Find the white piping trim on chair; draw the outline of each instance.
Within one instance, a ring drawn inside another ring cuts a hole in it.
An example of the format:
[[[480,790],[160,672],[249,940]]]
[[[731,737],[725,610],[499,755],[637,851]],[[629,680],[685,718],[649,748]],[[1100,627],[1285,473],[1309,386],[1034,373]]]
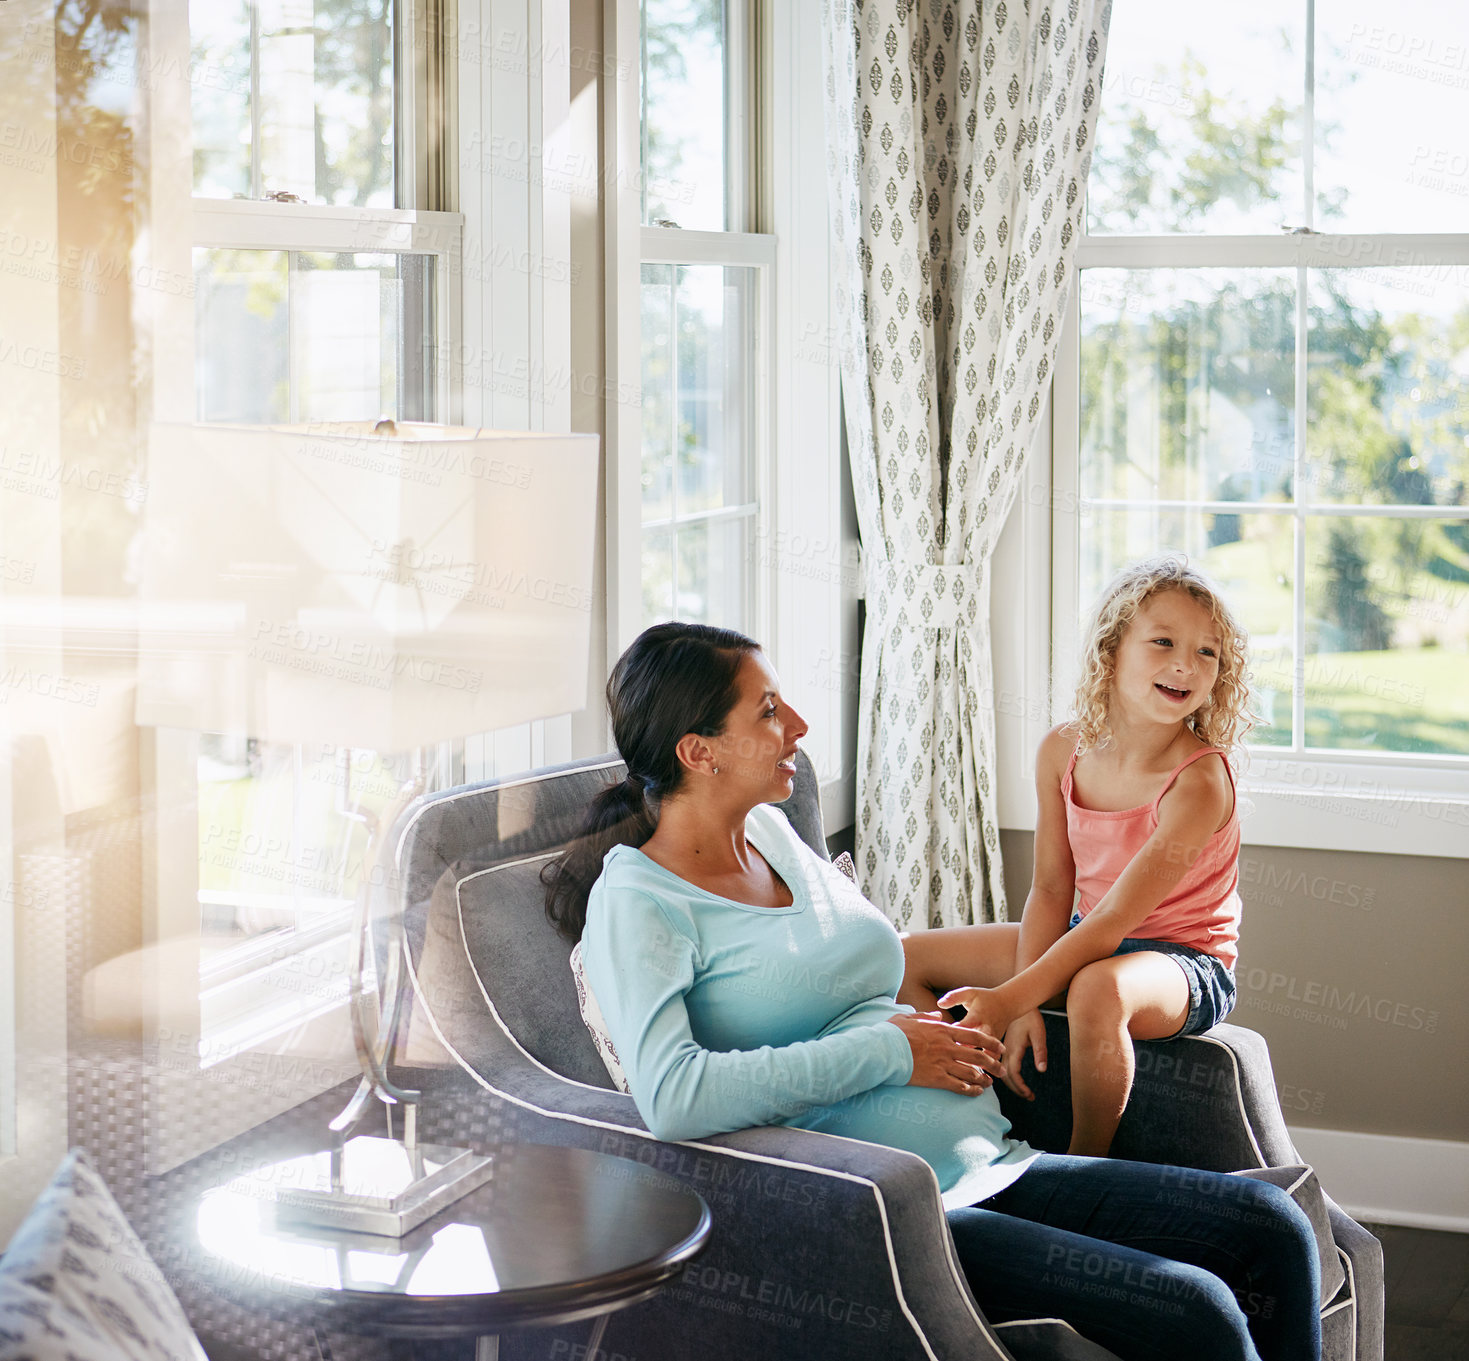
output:
[[[906,1300],[899,1273],[883,1196],[880,1188],[871,1179],[833,1169],[823,1168],[692,1140],[681,1142],[694,1147],[703,1147],[720,1154],[758,1163],[795,1168],[865,1186],[873,1193],[883,1227],[885,1249],[897,1302],[930,1361],[940,1361]],[[501,1099],[550,1119],[641,1137],[658,1143],[648,1130],[545,1109],[494,1086],[463,1057],[442,1031],[423,993],[411,956],[406,963],[415,996],[422,1005],[423,1013],[440,1044],[479,1085]],[[496,1022],[518,1048],[519,1044],[492,1008]],[[571,1081],[538,1065],[562,1083]],[[615,1096],[622,1095],[609,1089],[588,1088]]]
[[[1216,1046],[1227,1055],[1234,1073],[1234,1088],[1240,1122],[1248,1135],[1250,1144],[1261,1168],[1269,1166],[1248,1119],[1247,1114],[1244,1108],[1240,1065],[1238,1057],[1230,1047],[1221,1041],[1205,1035],[1198,1035],[1191,1038]]]
[[[1333,1305],[1323,1300],[1319,1318],[1324,1320],[1342,1309],[1355,1306],[1356,1300],[1350,1259],[1333,1240],[1333,1249],[1344,1263],[1344,1288],[1339,1288],[1338,1295],[1342,1296]],[[1315,1176],[1315,1169],[1309,1164],[1302,1164],[1305,1170],[1285,1191],[1294,1199],[1296,1190],[1310,1177]],[[1351,1355],[1355,1356],[1355,1308],[1353,1314],[1353,1344]]]
[[[520,787],[526,784],[543,781],[547,778],[544,772],[533,772],[520,778],[501,782],[490,781],[439,795],[426,796],[405,824],[395,850],[394,859],[395,866],[400,870],[403,848],[409,833],[423,815],[430,809],[468,797]],[[563,772],[567,776],[610,769],[623,763],[620,757],[595,766],[585,766]]]
[[[1314,1169],[1308,1164],[1302,1164],[1304,1170],[1300,1176],[1285,1189],[1287,1194],[1294,1199],[1296,1190],[1311,1176],[1314,1175]]]
[[[613,1090],[567,1077],[544,1064],[526,1049],[504,1021],[490,998],[469,948],[464,920],[464,908],[460,892],[461,886],[470,880],[496,871],[515,867],[548,857],[552,852],[543,852],[514,861],[494,865],[466,876],[455,883],[456,917],[459,926],[464,956],[469,965],[486,1006],[504,1034],[526,1059],[547,1074],[563,1082],[592,1091],[606,1091]]]
[[[945,1233],[945,1248],[951,1272],[957,1281],[963,1288],[960,1293],[971,1316],[982,1330],[999,1327],[1001,1325],[991,1325],[979,1313],[972,1298],[972,1291],[957,1259],[957,1252],[952,1233]],[[940,1198],[940,1211],[942,1214],[942,1203]]]
[[[938,1360],[922,1328],[907,1303],[898,1270],[884,1198],[879,1187],[869,1179],[848,1173],[693,1140],[675,1141],[748,1161],[799,1169],[869,1187],[873,1194],[883,1228],[885,1248],[897,1302],[928,1357]],[[443,1033],[423,993],[412,957],[406,960],[412,988],[435,1035],[446,1051],[479,1085],[500,1098],[550,1119],[642,1137],[656,1143],[649,1131],[546,1109],[494,1087],[463,1057]],[[455,882],[456,912],[466,956],[487,1008],[502,1032],[525,1058],[554,1080],[590,1091],[616,1093],[609,1089],[568,1078],[545,1065],[526,1050],[498,1013],[467,948],[460,885],[481,875],[544,858],[545,852],[479,870]],[[519,779],[498,783],[491,782],[424,801],[406,823],[395,850],[395,864],[401,869],[402,854],[410,831],[429,809],[466,797],[515,788],[545,779],[544,774],[531,774]],[[957,1262],[952,1236],[946,1234],[945,1254],[956,1284],[975,1324],[988,1339],[1005,1350],[994,1333],[1022,1322],[1054,1323],[1075,1333],[1073,1326],[1061,1319],[1040,1319],[990,1325],[975,1309],[967,1282]],[[1192,1037],[1223,1049],[1233,1070],[1237,1112],[1260,1168],[1268,1165],[1243,1106],[1239,1058],[1227,1044],[1206,1035]],[[1350,1257],[1337,1246],[1349,1286],[1348,1297],[1321,1312],[1323,1319],[1356,1302],[1354,1269]],[[576,770],[577,774],[610,769],[623,763],[619,758]],[[1352,1310],[1351,1356],[1356,1354],[1356,1309]],[[850,1142],[866,1142],[819,1131],[804,1131]],[[1293,1191],[1305,1178],[1305,1174],[1288,1190]]]
[[[1353,1359],[1358,1355],[1357,1338],[1358,1315],[1354,1268],[1351,1257],[1337,1245],[1336,1250],[1342,1261],[1346,1278],[1347,1292],[1346,1297],[1328,1309],[1324,1310],[1320,1316],[1323,1320],[1344,1308],[1350,1307],[1351,1335],[1347,1355]]]

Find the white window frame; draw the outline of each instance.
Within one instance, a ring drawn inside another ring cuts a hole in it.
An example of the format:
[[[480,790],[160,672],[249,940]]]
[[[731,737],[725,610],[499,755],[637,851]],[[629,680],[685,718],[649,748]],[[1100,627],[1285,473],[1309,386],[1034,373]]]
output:
[[[827,834],[852,825],[855,810],[857,600],[860,594],[855,525],[844,511],[838,356],[836,345],[826,159],[822,0],[748,0],[749,55],[732,54],[734,80],[754,83],[752,67],[760,67],[759,90],[748,105],[753,172],[745,178],[755,233],[712,233],[641,226],[640,11],[638,0],[605,0],[605,68],[618,76],[604,81],[607,407],[607,655],[609,664],[636,637],[641,625],[641,415],[640,272],[644,259],[668,263],[753,263],[759,268],[766,311],[759,330],[770,346],[757,422],[769,446],[757,455],[755,484],[759,507],[755,537],[756,633],[781,676],[783,691],[812,729],[803,743],[818,772]],[[686,257],[710,236],[744,255]]]
[[[642,265],[705,265],[754,269],[753,316],[747,319],[753,349],[748,370],[751,375],[749,477],[750,502],[720,509],[705,518],[750,520],[749,553],[768,534],[772,476],[771,404],[773,355],[770,337],[774,314],[775,236],[762,230],[758,177],[767,153],[757,141],[764,84],[757,26],[762,18],[759,0],[725,0],[724,43],[725,228],[720,230],[642,224],[639,234],[639,286]],[[774,619],[774,594],[770,577],[751,563],[749,616],[741,620],[713,620],[761,638]],[[649,184],[642,162],[641,80],[644,69],[640,2],[639,7],[639,196]],[[692,519],[681,515],[671,524],[670,543],[676,580],[677,532]],[[648,528],[639,515],[639,541]]]
[[[700,231],[643,226],[640,235],[640,265],[699,265],[744,268],[754,270],[753,311],[748,328],[754,344],[749,369],[752,379],[749,410],[752,445],[750,452],[752,501],[697,515],[682,514],[669,523],[675,537],[681,527],[697,522],[738,518],[750,522],[749,548],[752,553],[769,526],[766,511],[772,496],[772,347],[769,339],[774,311],[774,271],[777,242],[772,234]],[[753,637],[762,635],[774,615],[774,591],[769,576],[757,570],[751,573],[751,619],[742,622]],[[640,533],[650,527],[639,520]]]
[[[459,213],[403,209],[378,209],[267,202],[197,199],[193,202],[193,244],[195,248],[298,252],[426,255],[434,261],[434,311],[439,355],[452,354],[458,340],[456,329],[458,311],[454,282],[460,276],[463,244],[463,216]],[[435,377],[435,420],[444,421],[451,404],[450,365],[440,362]]]
[[[486,427],[559,430],[570,429],[570,184],[529,173],[538,154],[546,165],[565,166],[570,63],[585,57],[570,50],[567,6],[543,0],[491,0],[462,17],[434,0],[401,0],[397,39],[416,32],[418,58],[436,62],[449,115],[446,128],[425,130],[423,88],[398,86],[397,108],[418,110],[404,138],[406,164],[415,145],[438,147],[437,157],[418,157],[407,193],[416,201],[432,186],[460,210],[376,209],[193,198],[189,158],[179,156],[178,129],[189,127],[187,0],[150,0],[151,65],[165,76],[152,82],[151,250],[155,266],[190,279],[193,247],[434,254],[438,335],[437,420]],[[306,1052],[337,1046],[334,1056],[307,1068],[295,1063],[290,1084],[264,1082],[248,1046],[282,1033],[281,1018],[263,1019],[257,1035],[235,1034],[242,1052],[204,1063],[186,1041],[201,1032],[199,998],[181,999],[175,982],[181,971],[199,977],[197,734],[154,728],[143,735],[150,798],[166,811],[151,836],[145,870],[149,945],[168,950],[148,1035],[161,1059],[150,1079],[147,1170],[159,1173],[356,1073],[356,1060],[341,1057],[346,1007],[334,997],[294,1019],[297,1036],[306,1030]],[[193,366],[193,297],[154,289],[146,300],[156,360],[153,405],[156,420],[194,421]],[[472,739],[437,753],[458,781],[570,759],[571,720],[558,718]],[[522,147],[525,156],[459,162],[459,143],[477,133],[488,147]],[[233,1012],[249,1012],[250,977],[220,978]],[[485,384],[466,379],[487,358],[508,381]],[[256,983],[291,963],[272,947]],[[208,1080],[211,1121],[198,1120],[200,1083]],[[430,32],[441,40],[431,51],[423,41]]]
[[[1248,844],[1469,858],[1469,837],[1453,834],[1469,826],[1469,761],[1462,757],[1311,749],[1304,746],[1304,586],[1299,586],[1294,601],[1295,670],[1293,748],[1253,746],[1240,789],[1252,807],[1242,832]],[[1297,343],[1307,343],[1305,279],[1309,268],[1469,267],[1469,235],[1306,234],[1267,237],[1200,237],[1188,236],[1082,237],[1077,252],[1078,281],[1088,268],[1288,268],[1297,270]],[[1079,533],[1082,514],[1111,503],[1082,501],[1079,486],[1080,345],[1077,302],[1074,294],[1055,373],[1056,430],[1054,500],[1053,652],[1058,677],[1075,675],[1079,620],[1088,603],[1079,597]],[[1309,516],[1465,519],[1463,507],[1390,507],[1312,504]],[[1305,394],[1299,377],[1296,396],[1295,483],[1307,486]],[[1307,511],[1296,504],[1250,508],[1250,513],[1279,514],[1303,522]],[[1305,582],[1305,535],[1296,534],[1296,582]],[[1218,510],[1238,513],[1240,506],[1219,504]]]
[[[1078,297],[1087,268],[1290,268],[1298,271],[1297,343],[1307,343],[1306,271],[1313,268],[1445,267],[1461,273],[1469,269],[1469,234],[1318,233],[1310,227],[1311,189],[1306,185],[1305,227],[1279,237],[1217,235],[1092,236],[1084,232],[1077,247],[1076,276],[1055,366],[1050,439],[1042,432],[1020,498],[1002,537],[997,563],[1031,604],[1019,619],[1010,598],[995,607],[996,680],[999,712],[1001,824],[1006,828],[1035,829],[1034,750],[1048,723],[1065,714],[1076,667],[1081,618],[1079,537],[1081,517],[1093,506],[1080,497],[1080,350]],[[1295,666],[1293,748],[1253,747],[1241,784],[1246,844],[1469,858],[1469,761],[1462,757],[1324,750],[1304,747],[1303,634],[1304,588],[1298,586],[1294,609]],[[1464,519],[1463,508],[1318,506],[1310,514]],[[1302,366],[1297,365],[1296,486],[1304,485],[1306,409]],[[1049,596],[1049,685],[1042,680],[1037,663],[1041,647],[1033,609]],[[1296,534],[1296,581],[1304,582],[1304,534]],[[1304,520],[1300,505],[1263,510]]]

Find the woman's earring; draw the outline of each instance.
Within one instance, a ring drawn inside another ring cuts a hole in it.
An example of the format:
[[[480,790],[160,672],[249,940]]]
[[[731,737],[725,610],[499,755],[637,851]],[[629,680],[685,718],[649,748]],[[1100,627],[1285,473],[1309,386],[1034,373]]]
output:
[[[717,776],[719,773],[719,768],[716,766],[712,768],[712,773]]]

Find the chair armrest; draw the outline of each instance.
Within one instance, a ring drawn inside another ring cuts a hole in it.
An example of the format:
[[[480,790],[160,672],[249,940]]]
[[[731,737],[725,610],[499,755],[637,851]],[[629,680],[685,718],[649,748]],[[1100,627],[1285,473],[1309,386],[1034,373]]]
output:
[[[1137,1042],[1134,1087],[1112,1148],[1112,1156],[1146,1162],[1171,1163],[1220,1171],[1300,1162],[1280,1110],[1266,1041],[1254,1031],[1224,1023],[1203,1035],[1171,1040]],[[1025,1102],[999,1085],[1002,1107],[1018,1134],[1036,1147],[1063,1153],[1069,1142],[1071,1122],[1070,1047],[1067,1020],[1063,1012],[1045,1011],[1049,1060],[1046,1074],[1036,1073],[1028,1054],[1024,1076],[1036,1095],[1035,1103]]]
[[[675,1177],[699,1192],[710,1206],[714,1227],[709,1245],[672,1287],[617,1321],[617,1350],[629,1355],[697,1354],[717,1318],[723,1355],[781,1355],[799,1337],[801,1357],[915,1361],[935,1355],[1005,1361],[1009,1355],[977,1310],[955,1256],[933,1171],[917,1155],[849,1139],[780,1126],[761,1127],[677,1143],[658,1141],[648,1132],[630,1095],[573,1083],[528,1062],[512,1060],[469,1084],[451,1074],[433,1085],[424,1107],[424,1138],[450,1143],[494,1139],[574,1145],[621,1157]],[[487,1130],[487,1097],[497,1116]]]
[[[1347,1279],[1346,1286],[1355,1301],[1355,1338],[1354,1361],[1382,1361],[1385,1343],[1385,1284],[1383,1250],[1379,1241],[1331,1200],[1328,1195],[1326,1202],[1334,1240],[1346,1260]]]

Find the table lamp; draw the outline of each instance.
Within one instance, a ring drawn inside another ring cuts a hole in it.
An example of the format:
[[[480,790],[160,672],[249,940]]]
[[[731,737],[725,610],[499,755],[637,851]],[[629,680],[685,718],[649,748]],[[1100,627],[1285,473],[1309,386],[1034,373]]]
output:
[[[597,436],[494,431],[384,421],[291,426],[155,425],[151,432],[142,575],[138,723],[247,735],[272,742],[318,742],[399,752],[581,708],[586,696],[598,451]]]
[[[274,743],[319,743],[399,753],[585,707],[586,703],[598,467],[597,436],[479,430],[387,420],[290,426],[155,425],[152,429],[140,593],[138,724],[237,733]],[[385,895],[361,891],[349,976],[353,1038],[363,1073],[357,1092],[330,1127],[340,1137],[331,1151],[261,1169],[259,1181],[281,1218],[360,1233],[400,1236],[490,1176],[489,1160],[464,1150],[418,1142],[418,1093],[396,1086],[386,1066],[406,992],[401,902],[375,914]],[[403,1110],[402,1139],[344,1136],[376,1099]],[[375,828],[379,885],[391,876],[391,807]]]

